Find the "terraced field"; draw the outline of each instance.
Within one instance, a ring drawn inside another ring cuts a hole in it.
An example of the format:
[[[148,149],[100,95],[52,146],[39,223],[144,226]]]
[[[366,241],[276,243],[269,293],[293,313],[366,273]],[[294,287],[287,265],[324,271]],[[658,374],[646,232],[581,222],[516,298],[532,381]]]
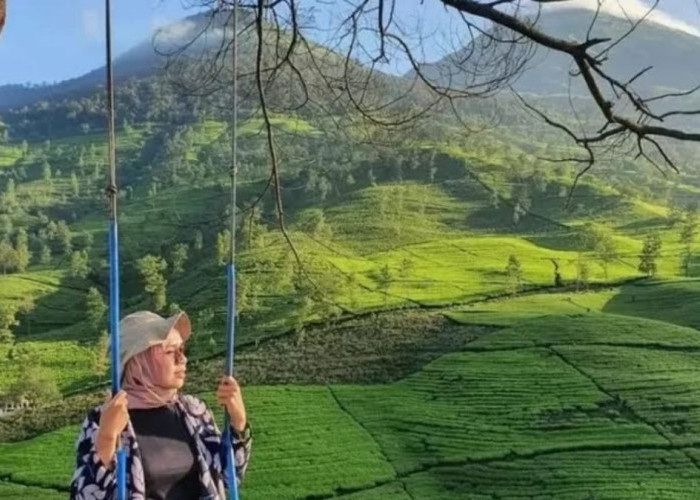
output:
[[[448,317],[460,323],[505,326],[514,325],[526,319],[536,318],[545,315],[567,315],[591,312],[602,312],[626,316],[654,319],[673,324],[695,328],[700,327],[700,316],[694,303],[700,295],[700,280],[677,278],[663,280],[634,282],[620,287],[612,287],[597,291],[585,291],[578,293],[534,293],[511,298],[504,297],[494,300],[476,302],[467,306],[454,308],[446,313]]]
[[[598,313],[548,316],[525,321],[507,329],[485,333],[468,344],[466,349],[439,357],[419,371],[391,384],[355,385],[247,387],[246,396],[256,436],[254,455],[241,498],[262,499],[332,498],[371,499],[410,499],[561,498],[566,499],[607,498],[624,499],[693,498],[700,478],[700,408],[697,404],[700,376],[695,368],[700,354],[700,335],[693,329],[650,320]],[[24,442],[0,444],[0,475],[15,483],[65,491],[71,472],[71,451],[78,426],[71,426]],[[44,489],[45,498],[59,498],[61,494]],[[39,460],[49,449],[52,459]]]
[[[423,150],[410,151],[404,166],[388,155],[381,171],[363,160],[328,187],[305,171],[305,162],[324,161],[323,155],[290,165],[283,178],[287,228],[308,273],[321,288],[322,300],[295,281],[293,254],[277,228],[270,199],[260,204],[259,239],[241,246],[238,277],[252,289],[238,327],[239,371],[255,433],[254,457],[241,494],[244,499],[275,500],[345,498],[359,500],[460,499],[696,499],[700,475],[700,377],[695,374],[700,348],[700,313],[696,312],[700,280],[678,277],[683,251],[666,206],[625,194],[595,178],[584,180],[567,208],[565,202],[571,179],[564,173],[547,174],[527,195],[528,210],[519,210],[518,183],[505,152],[476,157],[460,146],[422,145],[433,152],[430,169]],[[69,277],[69,255],[55,254],[48,265],[32,262],[27,272],[0,276],[0,299],[20,308],[15,345],[0,346],[0,395],[26,374],[27,362],[49,376],[65,395],[87,387],[89,392],[50,407],[63,411],[55,419],[28,412],[15,422],[0,420],[2,436],[31,437],[23,441],[0,443],[0,498],[64,499],[72,471],[79,414],[95,395],[96,335],[85,320],[85,294],[91,285],[106,293],[103,279]],[[154,123],[118,134],[123,173],[135,183],[120,200],[124,312],[150,307],[135,262],[148,253],[169,258],[174,244],[187,244],[188,257],[182,272],[167,271],[167,303],[191,311],[196,333],[191,343],[191,390],[211,401],[212,381],[220,374],[226,276],[216,257],[220,232],[227,222],[228,180],[223,174],[168,187],[150,181],[172,174],[158,155],[141,162],[160,129]],[[43,144],[0,146],[0,170],[17,169],[16,197],[27,210],[14,215],[11,224],[41,226],[44,215],[68,221],[73,236],[92,235],[91,259],[105,259],[105,217],[99,204],[105,144],[101,134],[88,133]],[[226,124],[205,119],[182,132],[183,164],[200,164],[208,149],[225,139]],[[323,123],[290,116],[274,116],[281,150],[304,149],[294,141],[323,136]],[[644,280],[637,267],[644,237],[656,232],[663,242],[656,279]],[[582,236],[589,226],[606,231],[616,252],[606,260]],[[241,144],[257,159],[262,121],[254,117],[241,127]],[[250,162],[239,198],[249,204],[262,188]],[[43,160],[50,159],[54,177],[41,179]],[[505,271],[513,256],[520,263],[516,277]],[[80,173],[77,189],[69,174]],[[563,282],[555,286],[555,268]]]

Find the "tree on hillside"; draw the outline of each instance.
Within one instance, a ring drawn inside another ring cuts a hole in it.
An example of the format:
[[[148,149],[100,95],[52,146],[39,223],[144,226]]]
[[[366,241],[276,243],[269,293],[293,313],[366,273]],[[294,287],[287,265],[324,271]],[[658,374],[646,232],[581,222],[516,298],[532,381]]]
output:
[[[72,242],[72,235],[70,230],[66,222],[61,220],[55,226],[55,238],[58,242],[61,249],[64,255],[69,255],[71,252],[73,247]]]
[[[238,221],[237,246],[242,249],[249,250],[253,250],[258,248],[262,248],[265,244],[265,236],[268,232],[267,228],[261,219],[261,211],[256,207],[252,207],[250,214],[240,218]]]
[[[576,290],[577,292],[581,290],[581,288],[588,288],[590,277],[590,272],[588,264],[585,259],[582,252],[578,252],[577,258],[575,262],[576,270]]]
[[[399,275],[405,279],[409,277],[413,270],[415,266],[415,264],[413,260],[407,257],[405,257],[401,262],[399,270]]]
[[[184,243],[177,243],[174,247],[171,253],[171,264],[172,270],[174,275],[178,275],[184,273],[184,266],[187,261],[188,257],[189,246]]]
[[[45,243],[40,243],[39,257],[39,261],[41,264],[46,266],[51,264],[51,260],[52,256],[50,246]]]
[[[316,238],[323,240],[331,240],[333,232],[331,227],[326,221],[323,209],[319,208],[313,208],[304,211],[300,216],[299,225],[300,229]]]
[[[689,205],[684,212],[682,221],[680,227],[680,234],[679,240],[684,249],[683,254],[683,269],[685,277],[690,275],[690,266],[692,257],[693,245],[697,234],[698,224],[698,216],[697,207],[694,205]]]
[[[84,279],[86,278],[90,270],[89,265],[89,256],[86,250],[79,251],[74,251],[71,255],[69,271],[71,276],[74,277]]]
[[[227,229],[217,234],[216,247],[216,258],[217,264],[222,266],[227,264],[229,260],[230,255],[231,241],[231,232]]]
[[[46,182],[47,182],[51,181],[52,177],[52,168],[50,164],[47,160],[44,160],[44,161],[42,165],[42,179]]]
[[[638,268],[639,271],[646,273],[648,277],[654,276],[657,270],[657,266],[656,261],[659,257],[662,244],[660,237],[658,233],[651,233],[645,237],[642,250],[639,256],[640,262]]]
[[[0,268],[3,274],[7,274],[8,270],[13,270],[16,260],[15,254],[15,250],[6,238],[0,241]]]
[[[554,267],[554,285],[555,287],[559,287],[563,286],[563,282],[562,275],[561,275],[559,262],[555,259],[550,259]]]
[[[491,191],[490,199],[491,207],[496,210],[498,210],[500,206],[500,197],[497,191],[493,190],[494,191]],[[519,216],[518,219],[519,221]]]
[[[522,216],[526,215],[530,209],[532,204],[529,187],[527,183],[523,179],[519,179],[511,188],[511,200],[513,203],[513,223],[517,225]]]
[[[14,260],[14,267],[17,272],[24,272],[27,268],[31,259],[31,252],[29,251],[28,236],[26,231],[24,228],[20,228],[17,234],[15,243]]]
[[[16,319],[16,315],[18,311],[16,306],[8,301],[2,301],[0,304],[0,343],[10,343],[14,338],[11,329],[14,327],[19,325],[19,323]]]
[[[320,176],[317,183],[318,196],[321,201],[325,201],[332,189],[332,185],[326,176]]]
[[[164,276],[167,266],[166,261],[160,257],[151,255],[147,255],[137,261],[137,268],[144,284],[144,290],[150,296],[153,307],[157,311],[161,311],[167,305],[166,294],[167,281]]]
[[[74,171],[73,173],[71,173],[70,181],[72,193],[73,197],[77,198],[80,194],[80,188],[78,179]]]
[[[388,305],[389,294],[389,290],[393,281],[393,275],[390,268],[388,264],[381,267],[376,279],[378,284],[378,289],[383,293],[384,301],[384,308],[387,309]]]
[[[252,317],[259,308],[259,301],[258,297],[260,290],[260,285],[252,274],[246,274],[240,273],[236,285],[236,319],[238,320],[244,317]]]
[[[5,214],[0,214],[0,240],[9,238],[13,232],[13,225],[12,220],[9,215]]]
[[[586,246],[594,251],[604,272],[605,279],[608,280],[608,271],[609,265],[619,258],[617,246],[612,233],[609,229],[594,225],[588,224],[584,230],[584,239],[586,242]]]
[[[15,182],[14,179],[10,178],[5,186],[4,192],[0,196],[0,209],[7,212],[11,212],[15,207],[17,203]]]
[[[517,256],[511,254],[508,259],[508,261],[505,270],[507,278],[508,289],[511,294],[516,294],[520,287],[522,279],[522,267],[520,262]]]
[[[580,166],[576,180],[592,167],[597,157],[625,152],[661,169],[677,169],[672,157],[665,151],[666,139],[700,142],[700,133],[677,126],[670,118],[690,113],[695,84],[666,93],[643,87],[652,68],[640,67],[619,75],[611,61],[629,45],[629,34],[651,23],[658,1],[630,15],[617,1],[619,18],[627,20],[620,33],[598,37],[598,28],[607,23],[602,0],[584,22],[588,27],[575,37],[569,31],[561,34],[560,23],[547,23],[541,11],[545,3],[576,4],[573,0],[434,0],[417,4],[409,17],[402,13],[397,0],[351,0],[335,5],[332,17],[314,15],[316,6],[294,0],[241,2],[250,49],[248,62],[252,69],[240,83],[255,102],[247,102],[248,109],[260,109],[270,157],[270,177],[280,228],[285,231],[278,157],[275,147],[272,112],[319,110],[333,117],[344,116],[341,126],[363,135],[363,139],[378,140],[419,120],[448,111],[455,115],[455,122],[469,127],[470,102],[510,89],[541,47],[570,65],[569,72],[562,72],[561,87],[571,86],[568,80],[573,78],[589,99],[570,99],[571,113],[550,113],[517,94],[516,98],[532,116],[560,132],[573,146],[553,149],[554,159]],[[217,52],[202,53],[196,61],[187,50],[201,38],[206,40],[211,33],[204,28],[182,41],[181,46],[174,48],[166,30],[161,33],[165,51],[170,57],[169,68],[183,90],[205,96],[230,87],[231,36],[223,39]],[[210,13],[212,30],[226,23],[230,33],[233,0],[187,0],[187,5]],[[455,20],[434,30],[416,22],[437,4]],[[423,52],[426,46],[445,46],[444,59],[438,64],[424,64]],[[411,69],[402,81],[384,77],[383,68],[406,65]],[[572,123],[580,108],[585,106],[588,117]],[[309,39],[311,33],[329,33],[329,40]],[[320,42],[336,51],[316,50]]]
[[[195,233],[193,246],[196,251],[201,251],[203,248],[203,234],[201,230],[196,230]]]
[[[94,332],[100,331],[104,328],[107,309],[105,302],[101,294],[96,288],[91,287],[85,297],[85,304],[86,318],[90,326]]]
[[[674,228],[678,224],[683,221],[683,211],[682,207],[675,203],[672,203],[669,208],[668,214],[666,218],[668,227]]]
[[[167,308],[166,312],[167,316],[173,316],[181,312],[182,312],[182,308],[176,303],[170,303]]]
[[[196,318],[195,325],[196,330],[199,332],[207,331],[212,327],[216,314],[214,309],[210,308],[205,308],[198,311]]]
[[[85,153],[85,148],[86,147],[82,146],[81,147],[77,163],[78,172],[82,177],[86,177],[87,173],[85,157],[86,151]]]

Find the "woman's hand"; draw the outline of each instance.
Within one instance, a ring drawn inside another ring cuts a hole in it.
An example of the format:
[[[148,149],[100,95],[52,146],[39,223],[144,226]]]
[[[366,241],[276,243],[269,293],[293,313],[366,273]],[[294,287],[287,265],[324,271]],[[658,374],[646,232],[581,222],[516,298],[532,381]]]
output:
[[[220,381],[216,392],[218,403],[227,410],[229,416],[234,429],[239,432],[244,431],[247,424],[246,413],[239,384],[233,377],[224,376]]]
[[[112,398],[108,397],[107,401],[103,406],[100,418],[99,427],[96,438],[96,449],[98,456],[104,465],[110,465],[113,460],[119,436],[127,425],[129,417],[128,414],[127,395],[125,391],[120,391]]]

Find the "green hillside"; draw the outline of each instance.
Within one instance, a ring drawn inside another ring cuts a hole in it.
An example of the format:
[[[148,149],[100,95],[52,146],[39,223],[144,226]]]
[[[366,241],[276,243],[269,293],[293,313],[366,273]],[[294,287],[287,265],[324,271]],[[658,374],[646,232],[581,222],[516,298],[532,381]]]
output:
[[[362,120],[324,94],[315,107],[291,109],[296,90],[277,84],[269,87],[273,142],[279,161],[279,186],[271,176],[265,124],[257,106],[243,100],[238,131],[236,377],[241,381],[255,438],[253,457],[240,496],[247,500],[564,499],[696,499],[700,473],[700,382],[699,241],[700,172],[694,147],[668,146],[683,170],[679,176],[662,178],[650,163],[612,149],[573,187],[582,163],[547,160],[580,155],[557,130],[531,118],[507,95],[460,104],[474,130],[468,131],[440,106],[412,128],[387,129]],[[9,138],[0,140],[0,410],[20,402],[27,408],[0,415],[0,499],[65,499],[73,470],[76,433],[87,410],[103,401],[108,378],[106,321],[107,275],[106,143],[103,90],[88,85],[90,73],[71,94],[2,110]],[[119,82],[117,97],[117,160],[122,314],[149,308],[166,316],[185,309],[195,329],[187,345],[188,377],[185,389],[213,404],[213,392],[223,366],[226,286],[225,265],[231,239],[229,94],[180,95],[167,76],[155,73]],[[555,96],[529,97],[566,121],[573,117]],[[14,88],[23,101],[52,90]],[[384,86],[406,86],[406,81],[383,74]],[[682,35],[668,43],[673,48],[687,39]],[[278,213],[276,186],[284,208]]]
[[[481,498],[485,495],[521,494],[524,488],[528,495],[579,498],[581,488],[594,497],[657,498],[665,493],[675,498],[691,498],[700,473],[694,465],[698,435],[695,395],[698,375],[692,370],[700,343],[696,330],[645,320],[593,314],[528,321],[512,328],[484,335],[462,352],[444,355],[398,382],[376,385],[249,386],[245,392],[256,427],[256,452],[242,493],[245,497],[273,499],[318,497],[383,498],[383,492],[438,498]],[[51,499],[48,487],[64,491],[71,472],[70,450],[77,430],[76,424],[27,441],[1,445],[0,473],[14,483],[39,487]],[[43,454],[52,449],[57,459],[37,469],[37,454]]]

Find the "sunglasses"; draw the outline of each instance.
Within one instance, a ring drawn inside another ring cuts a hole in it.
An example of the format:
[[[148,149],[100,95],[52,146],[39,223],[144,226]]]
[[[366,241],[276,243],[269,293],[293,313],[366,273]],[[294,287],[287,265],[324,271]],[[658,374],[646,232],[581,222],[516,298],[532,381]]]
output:
[[[185,348],[183,344],[177,348],[171,347],[166,348],[163,352],[168,356],[172,356],[176,363],[186,358]]]

